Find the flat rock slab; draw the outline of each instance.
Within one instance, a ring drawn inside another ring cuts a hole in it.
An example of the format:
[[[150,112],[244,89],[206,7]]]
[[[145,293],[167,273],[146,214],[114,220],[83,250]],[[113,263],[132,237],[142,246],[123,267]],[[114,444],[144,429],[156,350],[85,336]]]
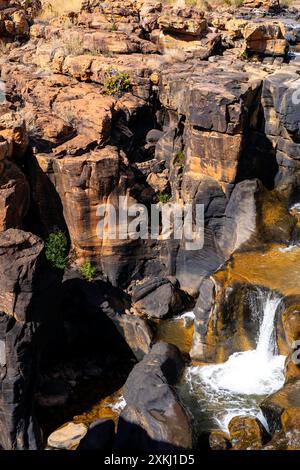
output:
[[[77,446],[87,433],[88,429],[84,424],[67,423],[67,425],[57,430],[50,435],[48,439],[48,447],[64,450],[70,450]]]

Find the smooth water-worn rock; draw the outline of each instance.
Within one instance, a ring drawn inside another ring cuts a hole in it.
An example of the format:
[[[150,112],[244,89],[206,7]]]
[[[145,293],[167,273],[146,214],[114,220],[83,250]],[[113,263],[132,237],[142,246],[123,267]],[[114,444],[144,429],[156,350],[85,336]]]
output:
[[[299,380],[287,384],[279,391],[265,399],[261,404],[261,408],[271,431],[274,435],[272,440],[266,447],[270,449],[274,449],[299,450],[300,446],[299,419],[300,421],[299,404],[300,404],[299,397]]]
[[[88,431],[87,427],[83,424],[68,423],[67,425],[53,432],[48,438],[48,445],[50,448],[62,450],[70,450],[76,448],[80,442],[86,435]]]
[[[180,313],[189,306],[189,299],[187,295],[176,286],[176,282],[172,284],[172,279],[160,279],[152,280],[152,279],[139,285],[134,288],[132,297],[134,308],[138,310],[141,313],[151,318],[155,318],[162,319]]]
[[[175,346],[164,343],[156,343],[148,355],[134,368],[127,381],[124,388],[124,395],[126,406],[120,417],[118,428],[116,447],[119,450],[149,451],[149,449],[160,451],[165,450],[191,449],[193,442],[193,433],[190,418],[180,401],[172,385],[176,383],[184,367],[184,363],[178,350]]]
[[[232,446],[234,450],[250,450],[261,449],[265,440],[266,440],[267,434],[266,430],[263,427],[259,420],[252,417],[237,416],[231,420],[228,427],[230,435]]]
[[[103,451],[107,452],[110,450],[112,450],[115,438],[115,423],[111,420],[98,420],[90,425],[86,434],[80,442],[79,446],[77,448],[78,451]]]

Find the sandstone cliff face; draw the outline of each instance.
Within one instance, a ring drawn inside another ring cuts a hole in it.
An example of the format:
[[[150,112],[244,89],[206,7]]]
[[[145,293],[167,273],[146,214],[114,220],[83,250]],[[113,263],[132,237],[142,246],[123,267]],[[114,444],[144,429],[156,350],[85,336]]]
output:
[[[0,172],[0,232],[12,228],[21,228],[25,216],[29,208],[30,194],[28,183],[24,174],[16,162],[23,157],[28,144],[28,140],[23,121],[12,114],[4,114],[1,118],[1,131],[0,129],[1,141]]]

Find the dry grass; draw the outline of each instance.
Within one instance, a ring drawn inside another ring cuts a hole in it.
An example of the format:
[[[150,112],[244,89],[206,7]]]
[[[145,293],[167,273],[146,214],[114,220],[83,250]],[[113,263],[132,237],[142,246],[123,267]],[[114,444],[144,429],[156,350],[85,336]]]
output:
[[[42,10],[39,16],[40,19],[48,19],[58,17],[62,15],[67,12],[73,11],[75,12],[80,11],[83,1],[84,0],[43,0],[42,3]]]
[[[164,3],[167,4],[177,6],[186,6],[199,8],[200,10],[207,11],[211,11],[216,8],[221,7],[232,6],[236,7],[240,6],[243,2],[243,0],[164,0]]]

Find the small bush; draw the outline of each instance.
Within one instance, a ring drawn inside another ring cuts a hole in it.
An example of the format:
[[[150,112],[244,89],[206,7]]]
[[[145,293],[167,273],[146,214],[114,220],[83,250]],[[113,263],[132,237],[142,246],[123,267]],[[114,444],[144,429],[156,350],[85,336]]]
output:
[[[157,194],[158,202],[164,204],[168,204],[166,203],[170,202],[171,198],[171,194],[165,192],[163,193],[159,193]]]
[[[246,61],[249,60],[249,55],[247,51],[248,50],[244,50],[240,55],[240,57],[241,59]]]
[[[181,151],[177,152],[174,159],[174,163],[176,166],[183,167],[183,166],[185,162],[185,155],[184,151]]]
[[[55,233],[51,233],[47,239],[45,243],[45,254],[47,259],[52,265],[54,267],[61,270],[64,270],[66,266],[68,241],[66,235],[62,232],[57,232]]]
[[[105,73],[105,77],[103,85],[104,93],[111,96],[121,96],[130,89],[130,80],[128,74],[119,72],[116,68],[111,68]]]
[[[90,262],[86,262],[80,267],[80,271],[85,280],[86,280],[89,282],[90,282],[96,277],[97,273],[97,268],[93,267],[91,263]]]

